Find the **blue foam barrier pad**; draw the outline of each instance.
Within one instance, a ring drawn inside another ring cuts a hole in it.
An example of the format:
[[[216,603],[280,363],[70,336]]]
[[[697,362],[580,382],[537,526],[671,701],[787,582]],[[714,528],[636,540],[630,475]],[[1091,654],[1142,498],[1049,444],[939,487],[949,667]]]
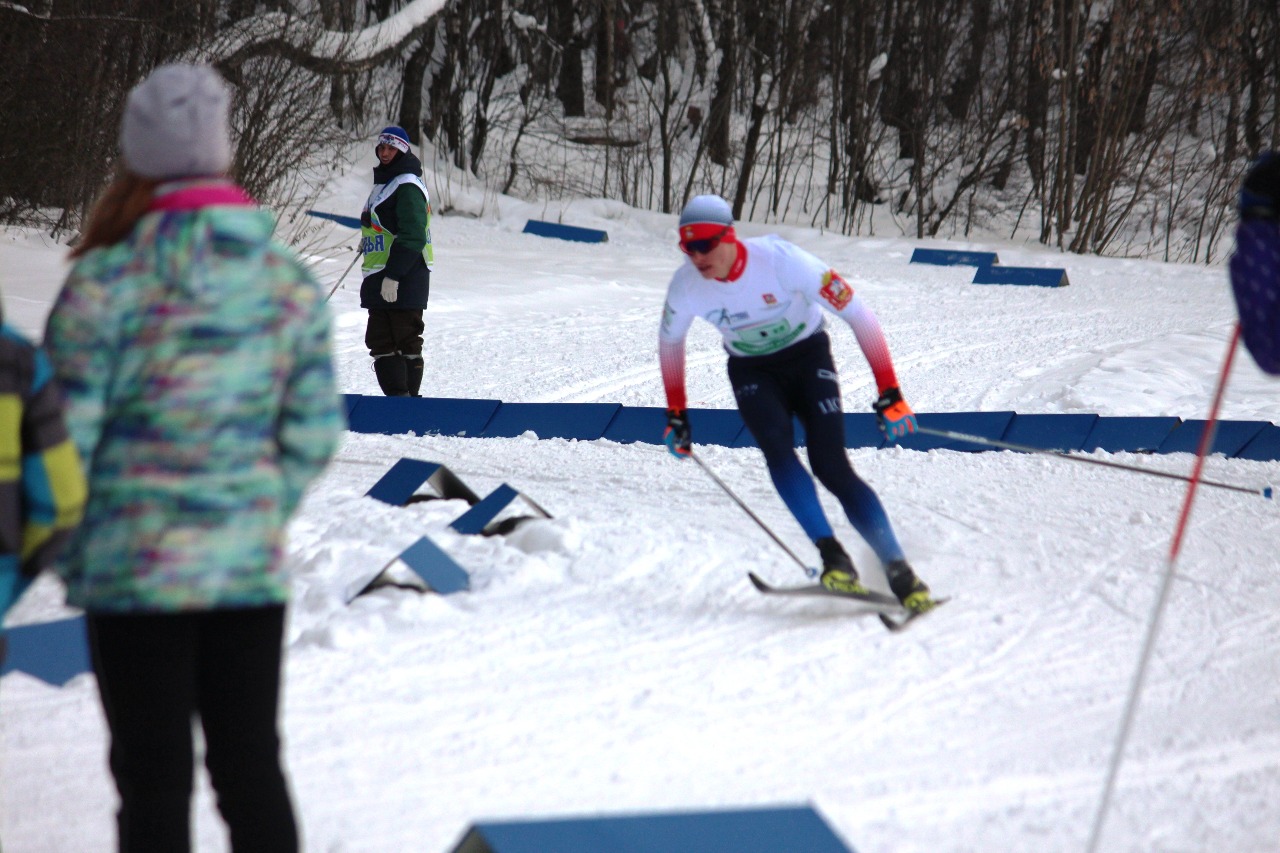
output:
[[[1262,421],[1219,421],[1217,426],[1210,454],[1221,454],[1230,458],[1238,453],[1270,423]],[[1186,420],[1177,429],[1173,430],[1159,448],[1160,453],[1188,452],[1193,454],[1197,452],[1207,420]]]
[[[754,446],[754,442],[746,430],[737,410],[713,409],[690,409],[688,413],[695,449],[698,444],[722,446]],[[638,442],[659,445],[663,444],[662,436],[666,425],[666,409],[658,407],[621,407],[604,432],[603,438],[621,443]],[[748,444],[736,443],[744,436]]]
[[[505,482],[449,525],[456,532],[466,535],[480,535],[489,523],[499,512],[513,501],[519,494],[514,488]]]
[[[945,250],[918,248],[913,251],[910,262],[938,265],[960,265],[980,267],[989,266],[999,263],[997,253],[953,250]]]
[[[992,412],[944,413],[917,413],[917,422],[920,427],[991,440],[1002,440],[1015,414],[1011,411]],[[988,445],[976,443],[956,437],[913,433],[901,439],[897,442],[906,449],[925,451],[938,449],[968,452],[976,452],[995,449]]]
[[[408,500],[424,482],[442,466],[438,463],[412,459],[399,459],[368,491],[366,495],[382,502],[395,506],[404,506]]]
[[[595,440],[600,438],[621,407],[611,403],[588,403],[578,404],[556,403],[501,403],[482,433],[481,437],[517,437],[531,430],[541,439],[554,438],[585,440]]]
[[[1260,432],[1235,454],[1233,458],[1244,459],[1256,461],[1273,461],[1280,460],[1280,428],[1269,422]]]
[[[3,634],[7,645],[6,657],[0,669],[0,676],[16,671],[24,672],[53,686],[62,686],[76,676],[91,671],[84,616],[22,626],[5,630]]]
[[[473,436],[481,434],[501,405],[498,400],[434,398],[360,396],[348,415],[348,428],[351,432],[393,435],[413,432],[420,435]]]
[[[531,219],[527,223],[522,232],[540,236],[580,242],[600,243],[608,241],[607,231],[585,228]]]
[[[342,395],[348,422],[350,422],[352,413],[359,402],[363,399],[361,395],[353,394],[344,394]]]
[[[402,458],[395,463],[365,495],[394,506],[404,506],[424,482],[430,484],[442,499],[462,499],[473,505],[480,501],[479,497],[455,475],[441,464],[417,459]]]
[[[602,438],[621,443],[644,443],[661,445],[666,423],[666,409],[659,407],[635,407],[621,406],[604,431]]]
[[[728,447],[751,446],[737,443],[743,434],[750,440],[750,436],[737,409],[689,409],[687,414],[692,432],[693,443],[695,450],[699,443]]]
[[[452,853],[602,853],[670,853],[674,851],[696,851],[700,853],[780,853],[799,850],[805,853],[854,853],[811,807],[788,807],[680,813],[475,823]]]
[[[469,574],[427,537],[423,537],[399,555],[398,559],[404,563],[434,591],[440,594],[448,594],[469,589]]]
[[[1069,285],[1069,281],[1065,270],[1053,268],[1037,268],[993,265],[988,267],[979,267],[973,279],[974,284],[1002,284],[1056,287]]]
[[[308,215],[315,217],[332,221],[358,230],[362,227],[359,217],[344,216],[315,210],[307,210]]]
[[[886,437],[879,427],[877,418],[874,413],[856,412],[858,413],[845,413],[844,417],[845,425],[845,448],[877,448],[886,446]]]
[[[758,448],[758,443],[751,431],[744,426],[739,432],[731,446],[738,448]],[[799,448],[807,445],[804,427],[799,418],[792,417],[793,447]]]
[[[34,579],[26,576],[20,572],[18,561],[11,555],[0,564],[0,623],[8,611],[22,596]],[[4,655],[0,654],[0,660]]]
[[[1144,453],[1156,451],[1170,434],[1182,421],[1177,417],[1133,417],[1099,416],[1080,449],[1087,452],[1095,451]]]
[[[1080,450],[1098,418],[1097,414],[1015,414],[1002,440],[1011,443],[1020,444],[1044,450],[1073,451]]]

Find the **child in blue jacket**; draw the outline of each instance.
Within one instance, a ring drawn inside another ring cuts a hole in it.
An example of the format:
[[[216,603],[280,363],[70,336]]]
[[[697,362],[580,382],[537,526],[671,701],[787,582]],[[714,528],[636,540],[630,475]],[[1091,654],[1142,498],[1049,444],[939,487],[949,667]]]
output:
[[[86,500],[86,487],[79,457],[65,426],[60,392],[47,355],[4,322],[0,314],[0,620],[42,569],[48,566],[81,518]],[[4,642],[0,635],[0,662],[4,657]]]

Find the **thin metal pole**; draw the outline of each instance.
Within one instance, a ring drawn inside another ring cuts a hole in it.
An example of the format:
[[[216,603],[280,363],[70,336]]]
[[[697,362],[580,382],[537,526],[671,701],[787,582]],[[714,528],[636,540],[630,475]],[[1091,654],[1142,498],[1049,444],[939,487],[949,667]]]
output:
[[[1080,456],[1062,451],[1002,441],[954,431],[933,429],[917,425],[917,433],[998,448],[1027,453],[1055,456],[1069,460],[1187,482],[1191,481],[1190,477],[1180,474],[1155,470],[1139,466],[1085,456]],[[1201,485],[1209,486],[1271,498],[1272,492],[1271,487],[1259,488],[1241,486],[1201,479]]]
[[[690,456],[724,492],[800,566],[808,577],[817,574],[799,558],[725,483],[721,478],[717,476],[697,454],[690,450]]]
[[[338,288],[354,266],[357,261],[362,257],[362,253],[358,249],[352,261],[344,272],[337,280],[326,298],[326,302],[332,297]]]
[[[1175,566],[1207,452],[1216,429],[1218,414],[1240,335],[1240,326],[1237,322],[1231,338],[1213,399],[1210,412],[1198,448],[1196,461],[1167,559],[1163,576],[1124,711],[1120,730],[1115,743],[1101,800],[1087,847],[1088,853],[1096,853],[1101,837],[1115,784],[1144,683],[1147,669],[1153,651],[1172,584]]]

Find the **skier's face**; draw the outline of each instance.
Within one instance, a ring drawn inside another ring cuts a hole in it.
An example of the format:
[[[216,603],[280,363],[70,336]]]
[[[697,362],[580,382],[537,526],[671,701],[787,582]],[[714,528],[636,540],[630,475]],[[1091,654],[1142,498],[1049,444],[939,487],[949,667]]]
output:
[[[690,262],[705,279],[722,279],[727,278],[736,257],[736,242],[724,239],[729,229],[725,228],[726,233],[714,238],[699,240],[684,241],[681,245],[682,250],[689,256]]]
[[[389,164],[395,157],[399,150],[393,146],[386,144],[380,144],[376,146],[375,152],[381,164],[385,166]]]

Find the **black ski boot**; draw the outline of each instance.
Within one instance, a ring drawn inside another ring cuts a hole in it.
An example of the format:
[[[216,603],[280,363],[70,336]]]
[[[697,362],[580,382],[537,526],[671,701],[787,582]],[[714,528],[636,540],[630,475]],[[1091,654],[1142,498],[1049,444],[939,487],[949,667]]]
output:
[[[825,537],[815,541],[824,565],[820,580],[821,584],[830,591],[863,594],[868,590],[858,581],[858,574],[848,554],[834,537]]]
[[[923,613],[933,609],[936,605],[928,586],[918,578],[906,560],[896,560],[887,565],[886,572],[890,587],[905,609],[914,613]]]
[[[424,361],[422,355],[405,355],[407,381],[406,385],[408,396],[420,397],[420,390],[424,372]]]
[[[406,358],[398,353],[392,353],[383,355],[374,356],[373,368],[381,388],[386,396],[392,397],[403,396],[409,396]]]

